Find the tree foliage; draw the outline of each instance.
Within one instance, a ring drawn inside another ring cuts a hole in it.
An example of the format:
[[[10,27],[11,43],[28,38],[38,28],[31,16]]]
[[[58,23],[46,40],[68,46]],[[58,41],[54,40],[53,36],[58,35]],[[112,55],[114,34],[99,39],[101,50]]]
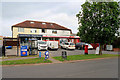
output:
[[[85,2],[82,6],[81,4],[82,10],[83,11],[81,11],[76,15],[78,19],[79,29],[78,27],[79,32],[77,33],[83,41],[87,42],[88,43],[100,43],[101,45],[106,44],[112,43],[115,37],[115,34],[118,34],[118,30],[120,23],[120,14],[119,16],[120,12],[118,2]]]

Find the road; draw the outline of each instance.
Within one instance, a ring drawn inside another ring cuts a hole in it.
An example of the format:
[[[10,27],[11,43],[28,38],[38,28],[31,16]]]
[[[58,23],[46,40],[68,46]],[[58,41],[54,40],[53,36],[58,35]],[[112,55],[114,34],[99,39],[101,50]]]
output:
[[[106,59],[90,60],[71,63],[63,63],[51,64],[37,65],[15,66],[3,66],[3,69],[2,74],[3,78],[118,78],[118,59],[116,58],[109,58],[111,59]]]

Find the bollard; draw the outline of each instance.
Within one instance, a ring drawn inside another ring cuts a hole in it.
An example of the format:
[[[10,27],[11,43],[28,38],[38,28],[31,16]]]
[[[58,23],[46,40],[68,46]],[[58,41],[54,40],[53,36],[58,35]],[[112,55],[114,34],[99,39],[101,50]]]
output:
[[[88,55],[88,45],[85,45],[85,55]]]
[[[45,53],[45,59],[46,61],[49,57],[49,52],[47,50]]]
[[[39,58],[41,58],[41,52],[39,52]]]
[[[66,51],[62,51],[62,58],[67,59],[67,52]]]

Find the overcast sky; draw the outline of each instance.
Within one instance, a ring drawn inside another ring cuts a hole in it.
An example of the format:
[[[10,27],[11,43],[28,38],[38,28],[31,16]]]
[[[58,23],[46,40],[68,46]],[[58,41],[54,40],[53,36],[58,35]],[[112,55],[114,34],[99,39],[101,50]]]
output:
[[[11,26],[20,22],[27,20],[43,21],[50,22],[54,22],[61,25],[71,29],[73,33],[77,33],[78,32],[77,28],[78,30],[78,18],[77,20],[76,15],[81,9],[81,3],[82,5],[85,1],[86,0],[82,0],[78,2],[71,1],[73,2],[64,1],[62,2],[59,1],[59,2],[46,1],[48,2],[2,2],[2,26],[0,26],[0,35],[7,36],[12,36]]]

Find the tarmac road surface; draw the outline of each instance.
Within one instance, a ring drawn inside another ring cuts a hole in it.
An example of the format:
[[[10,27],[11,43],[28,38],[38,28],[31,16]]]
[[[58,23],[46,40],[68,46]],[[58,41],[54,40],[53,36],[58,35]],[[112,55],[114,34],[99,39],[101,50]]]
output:
[[[83,61],[72,63],[63,63],[51,64],[39,65],[35,65],[13,66],[4,66],[2,67],[3,71],[2,69],[2,74],[3,78],[118,78],[118,58],[107,58],[109,59],[105,59],[91,60]]]

